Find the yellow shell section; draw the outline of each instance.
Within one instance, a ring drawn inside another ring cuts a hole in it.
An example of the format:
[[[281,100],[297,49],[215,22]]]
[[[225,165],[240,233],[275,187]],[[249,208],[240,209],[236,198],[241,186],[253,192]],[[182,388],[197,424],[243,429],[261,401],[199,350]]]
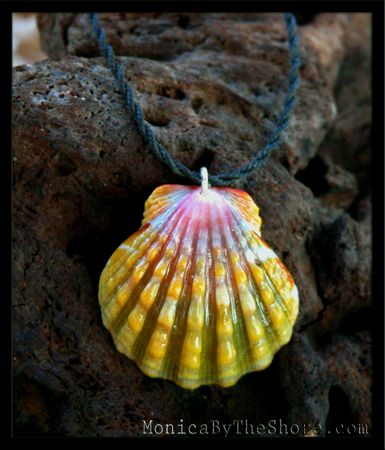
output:
[[[145,374],[171,380],[184,388],[193,389],[204,384],[234,385],[243,374],[266,368],[279,348],[290,340],[299,305],[298,291],[287,269],[260,236],[261,221],[258,208],[248,194],[237,189],[209,188],[210,196],[203,198],[198,187],[164,185],[156,189],[146,201],[142,227],[130,237],[114,252],[102,273],[99,286],[99,301],[101,306],[103,323],[111,333],[118,350],[136,362]]]

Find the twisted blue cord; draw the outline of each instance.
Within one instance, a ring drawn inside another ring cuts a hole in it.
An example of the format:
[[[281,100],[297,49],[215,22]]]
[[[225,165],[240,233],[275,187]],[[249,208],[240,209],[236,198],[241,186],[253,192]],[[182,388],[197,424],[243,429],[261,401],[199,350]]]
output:
[[[280,135],[288,127],[289,117],[296,104],[296,92],[299,85],[299,75],[300,59],[298,53],[298,47],[299,39],[296,33],[296,20],[294,14],[284,13],[285,22],[287,27],[289,48],[289,60],[288,87],[282,109],[274,125],[274,129],[265,145],[250,162],[233,171],[209,176],[210,185],[225,186],[240,179],[246,178],[252,171],[263,166],[268,159],[272,151],[281,144]],[[132,89],[125,79],[123,66],[117,60],[112,47],[107,41],[105,32],[100,23],[97,13],[88,13],[93,31],[97,39],[101,55],[105,57],[121,91],[122,91],[127,109],[131,112],[142,137],[157,157],[171,169],[174,174],[191,180],[196,183],[200,183],[201,179],[200,173],[191,170],[183,164],[175,160],[165,148],[157,142],[150,126],[144,119],[142,111],[139,105],[135,100]]]

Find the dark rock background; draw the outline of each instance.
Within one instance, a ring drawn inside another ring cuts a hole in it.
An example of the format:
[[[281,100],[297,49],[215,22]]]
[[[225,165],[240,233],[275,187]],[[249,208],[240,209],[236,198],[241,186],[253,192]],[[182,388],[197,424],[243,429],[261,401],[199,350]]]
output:
[[[140,226],[144,200],[160,184],[181,182],[151,154],[142,141],[123,105],[113,78],[99,55],[84,14],[41,14],[38,18],[43,49],[51,58],[40,63],[14,68],[13,114],[14,148],[13,252],[14,304],[13,323],[14,435],[139,436],[142,432],[142,420],[154,419],[154,423],[205,423],[214,418],[228,424],[239,418],[257,424],[279,419],[288,424],[317,424],[334,432],[336,424],[371,424],[371,216],[370,183],[371,75],[370,18],[368,14],[320,14],[310,17],[299,14],[302,67],[298,103],[282,145],[264,169],[251,175],[244,187],[261,208],[263,236],[283,259],[297,282],[302,302],[292,341],[279,352],[267,370],[246,375],[232,388],[206,386],[194,391],[183,390],[170,382],[149,378],[116,350],[108,332],[102,325],[97,297],[98,277],[109,256],[121,242]],[[176,158],[195,170],[205,164],[213,174],[245,163],[265,141],[284,97],[288,66],[285,27],[280,14],[166,13],[103,13],[100,18],[142,106],[145,118],[153,127],[158,138]]]

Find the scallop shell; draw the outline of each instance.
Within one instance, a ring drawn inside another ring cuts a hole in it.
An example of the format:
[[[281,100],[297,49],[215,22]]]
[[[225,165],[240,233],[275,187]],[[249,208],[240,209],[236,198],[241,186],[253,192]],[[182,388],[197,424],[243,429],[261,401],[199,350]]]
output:
[[[99,297],[104,325],[111,333],[117,349],[135,362],[146,375],[172,380],[184,388],[192,389],[204,384],[233,385],[244,374],[266,368],[279,348],[290,340],[294,323],[298,313],[298,291],[290,274],[276,255],[262,239],[260,234],[261,220],[258,207],[247,193],[237,189],[225,188],[210,188],[205,196],[199,186],[164,185],[157,188],[146,201],[142,227],[122,244],[113,254],[102,272],[99,288]]]

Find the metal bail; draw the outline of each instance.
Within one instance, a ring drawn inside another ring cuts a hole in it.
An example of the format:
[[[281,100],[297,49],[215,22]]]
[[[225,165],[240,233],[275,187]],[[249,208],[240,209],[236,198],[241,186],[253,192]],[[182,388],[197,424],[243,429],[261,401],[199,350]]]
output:
[[[200,170],[201,180],[201,194],[203,195],[207,195],[208,193],[209,184],[208,181],[208,172],[206,167],[202,167]]]

